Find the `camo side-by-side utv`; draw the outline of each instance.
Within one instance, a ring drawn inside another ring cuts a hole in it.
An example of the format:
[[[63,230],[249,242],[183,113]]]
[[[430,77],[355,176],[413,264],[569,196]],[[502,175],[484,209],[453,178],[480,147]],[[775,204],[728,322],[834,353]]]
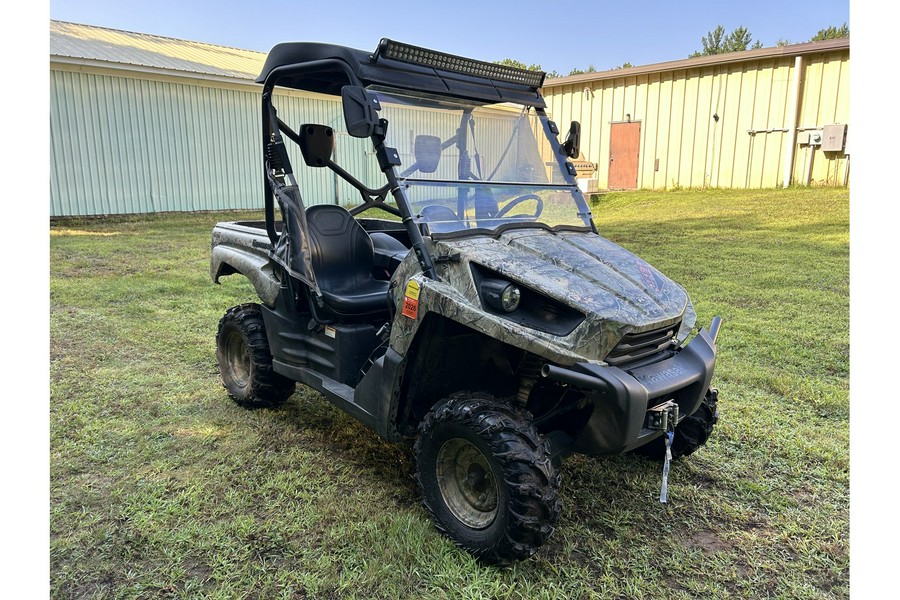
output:
[[[301,381],[389,440],[412,439],[422,497],[439,530],[485,562],[503,564],[528,557],[549,537],[560,511],[560,464],[570,452],[604,455],[634,451],[658,459],[689,454],[706,442],[717,419],[717,393],[711,386],[720,318],[695,331],[696,316],[686,292],[643,260],[599,235],[569,159],[579,156],[580,126],[573,122],[562,144],[539,91],[545,74],[469,59],[382,39],[374,53],[320,43],[283,43],[272,48],[258,81],[262,86],[262,156],[265,222],[221,222],[213,230],[211,273],[213,280],[239,272],[252,282],[260,301],[230,308],[218,324],[217,355],[222,381],[234,400],[249,408],[283,403]],[[303,101],[289,90],[314,92]]]

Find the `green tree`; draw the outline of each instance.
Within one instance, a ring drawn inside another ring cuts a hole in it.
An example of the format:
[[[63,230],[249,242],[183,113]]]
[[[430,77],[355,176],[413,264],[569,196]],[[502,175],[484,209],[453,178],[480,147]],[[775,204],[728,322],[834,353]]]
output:
[[[762,47],[762,43],[758,41],[752,43],[752,35],[748,29],[742,26],[736,28],[731,32],[726,34],[724,26],[719,25],[713,30],[708,32],[701,40],[703,47],[703,51],[696,51],[689,55],[689,59],[701,56],[705,56],[756,49]]]
[[[831,26],[827,28],[819,30],[819,32],[809,40],[809,42],[827,40],[832,39],[849,38],[849,28],[846,22],[842,26],[838,27]]]
[[[536,64],[526,65],[525,63],[509,58],[505,58],[505,59],[493,61],[496,64],[522,69],[536,71],[544,71],[540,64]],[[553,71],[546,72],[546,78],[556,78],[560,76],[557,71],[553,70]]]
[[[612,68],[615,70],[623,69],[628,68],[632,68],[634,65],[631,63],[626,61],[622,65]]]
[[[568,74],[569,76],[581,74],[592,73],[597,72],[596,67],[591,63],[585,70],[583,70],[576,68],[572,69]]]
[[[514,59],[508,58],[503,58],[505,59],[494,61],[495,64],[497,64],[527,70],[542,71],[541,65],[537,64],[526,65],[526,64],[520,61]]]

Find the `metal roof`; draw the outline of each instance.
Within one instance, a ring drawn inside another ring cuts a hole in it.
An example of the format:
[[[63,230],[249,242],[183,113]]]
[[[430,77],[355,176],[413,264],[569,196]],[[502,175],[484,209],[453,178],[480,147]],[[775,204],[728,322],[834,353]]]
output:
[[[260,73],[266,58],[266,53],[152,35],[59,21],[50,20],[50,62],[65,62],[134,70],[134,67],[173,72],[190,76],[203,75],[253,81]]]
[[[836,51],[850,50],[849,38],[835,39],[772,47],[671,61],[640,66],[587,73],[545,80],[544,89],[553,87],[586,83],[596,81],[662,72],[704,67],[714,65],[745,62],[782,57],[790,57]]]

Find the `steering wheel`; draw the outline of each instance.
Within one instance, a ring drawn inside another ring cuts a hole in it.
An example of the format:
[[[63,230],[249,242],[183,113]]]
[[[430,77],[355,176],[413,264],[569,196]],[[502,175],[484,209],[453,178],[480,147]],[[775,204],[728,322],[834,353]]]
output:
[[[514,215],[517,217],[521,216],[528,218],[535,219],[542,213],[544,202],[542,198],[536,194],[532,193],[528,193],[517,197],[510,201],[501,209],[497,213],[493,218],[502,218],[516,206],[528,200],[536,200],[536,207],[533,215]]]

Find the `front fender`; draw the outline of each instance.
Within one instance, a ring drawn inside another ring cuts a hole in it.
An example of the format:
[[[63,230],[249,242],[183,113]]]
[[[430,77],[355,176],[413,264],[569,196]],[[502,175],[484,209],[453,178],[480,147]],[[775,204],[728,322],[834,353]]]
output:
[[[520,348],[560,364],[571,364],[586,359],[582,355],[571,352],[557,342],[561,338],[524,326],[487,312],[480,306],[475,305],[452,286],[441,281],[430,279],[419,273],[410,276],[403,285],[395,286],[394,299],[398,308],[391,333],[391,347],[401,354],[406,355],[426,314],[433,312],[511,346]]]

